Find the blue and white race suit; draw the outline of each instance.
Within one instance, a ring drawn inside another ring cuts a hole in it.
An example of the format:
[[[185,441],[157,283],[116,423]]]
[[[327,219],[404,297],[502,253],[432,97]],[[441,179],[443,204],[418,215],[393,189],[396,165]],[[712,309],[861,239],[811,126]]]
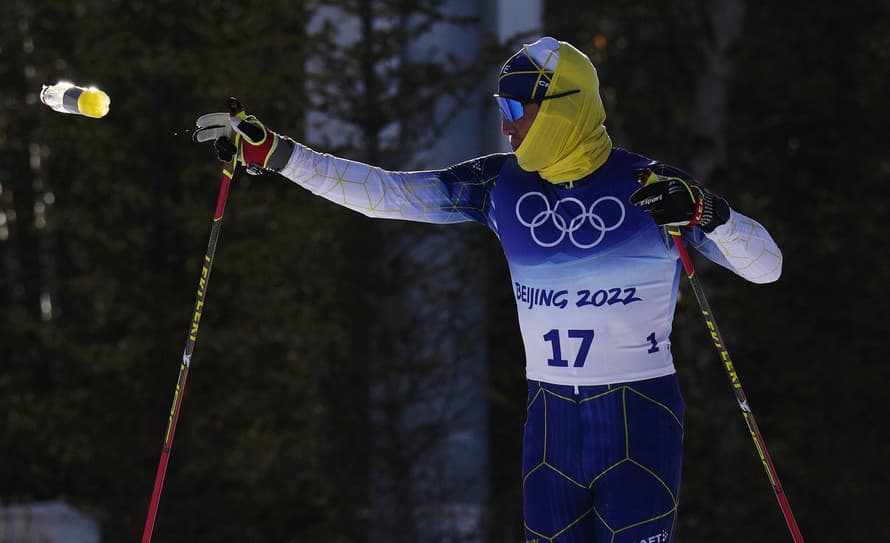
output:
[[[568,186],[556,185],[518,167],[514,154],[493,154],[440,170],[408,172],[391,171],[319,153],[299,144],[281,174],[318,195],[371,217],[438,223],[475,222],[487,225],[499,238],[509,266],[525,350],[529,397],[524,449],[525,528],[528,541],[668,542],[671,538],[679,491],[683,409],[670,348],[670,334],[682,267],[668,235],[645,212],[627,202],[629,195],[639,187],[634,171],[655,165],[655,161],[615,147],[603,167]],[[783,256],[762,225],[732,209],[728,221],[707,235],[697,227],[682,229],[686,243],[714,262],[753,282],[764,283],[778,279]]]

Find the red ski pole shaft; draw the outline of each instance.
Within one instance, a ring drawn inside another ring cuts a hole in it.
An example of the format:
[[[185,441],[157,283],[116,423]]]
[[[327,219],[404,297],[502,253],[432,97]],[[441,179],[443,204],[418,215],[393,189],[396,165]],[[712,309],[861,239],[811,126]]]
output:
[[[723,339],[701,285],[696,276],[691,259],[686,249],[679,230],[674,227],[668,230],[672,237],[684,269],[701,310],[713,341],[720,355],[723,367],[728,377],[753,441],[777,499],[790,532],[795,543],[803,543],[803,539],[787,498],[767,449],[766,444],[753,415],[746,396]]]
[[[164,437],[163,445],[142,539],[142,543],[150,543],[155,523],[160,498],[181,406],[192,355],[196,342],[199,325],[203,310],[204,302],[229,189],[234,171],[234,164],[228,164],[222,170],[222,179],[208,245],[204,259],[198,286],[196,299],[185,346],[167,427]]]

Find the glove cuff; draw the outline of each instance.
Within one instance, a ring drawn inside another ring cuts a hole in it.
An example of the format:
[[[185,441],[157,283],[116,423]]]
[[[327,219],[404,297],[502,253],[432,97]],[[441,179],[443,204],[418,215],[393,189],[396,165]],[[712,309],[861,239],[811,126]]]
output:
[[[704,191],[701,218],[698,223],[702,230],[706,233],[711,233],[715,229],[728,221],[730,214],[730,209],[726,200],[708,191]]]
[[[294,140],[290,139],[289,137],[278,135],[278,143],[271,153],[266,163],[265,169],[270,170],[274,172],[278,172],[286,166],[293,152],[295,144]]]

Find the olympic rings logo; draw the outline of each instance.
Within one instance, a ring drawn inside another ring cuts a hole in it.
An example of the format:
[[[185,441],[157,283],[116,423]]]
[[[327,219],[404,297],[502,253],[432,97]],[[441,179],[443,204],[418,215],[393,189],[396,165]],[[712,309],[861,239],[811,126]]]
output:
[[[606,232],[612,231],[620,227],[625,218],[625,207],[618,198],[611,196],[604,196],[599,198],[588,207],[579,199],[572,197],[561,199],[556,202],[552,209],[545,195],[539,192],[529,192],[518,199],[515,210],[517,219],[523,226],[528,227],[532,238],[539,247],[553,247],[561,243],[567,235],[574,246],[580,249],[587,249],[597,246],[604,239]],[[620,212],[618,219],[612,224],[607,226],[605,219],[595,212],[597,207],[608,202],[612,202],[617,205]],[[544,205],[543,209],[529,219],[521,212],[521,207],[526,198],[537,197],[541,199]],[[542,241],[538,235],[539,228],[548,223],[559,232],[559,236],[553,241]],[[581,230],[588,223],[596,233],[595,238],[587,243],[583,243],[576,239],[575,233]],[[558,213],[560,206],[572,206],[576,211],[573,217],[569,220]]]

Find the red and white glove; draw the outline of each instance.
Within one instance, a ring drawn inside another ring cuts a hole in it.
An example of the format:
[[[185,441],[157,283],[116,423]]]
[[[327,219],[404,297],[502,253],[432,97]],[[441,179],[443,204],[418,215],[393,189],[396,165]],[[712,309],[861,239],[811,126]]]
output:
[[[197,142],[213,141],[219,160],[225,162],[235,161],[245,166],[248,173],[256,175],[266,171],[280,171],[287,163],[295,146],[293,140],[269,130],[254,116],[246,114],[240,102],[234,98],[228,98],[227,103],[230,109],[229,113],[211,113],[203,115],[196,120],[196,129],[192,139]]]

